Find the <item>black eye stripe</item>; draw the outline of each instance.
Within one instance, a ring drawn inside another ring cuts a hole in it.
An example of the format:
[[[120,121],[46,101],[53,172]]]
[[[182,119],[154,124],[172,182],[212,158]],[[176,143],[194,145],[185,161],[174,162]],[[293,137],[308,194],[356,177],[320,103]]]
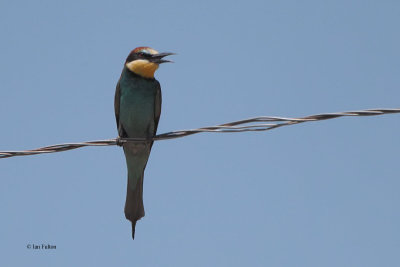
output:
[[[138,55],[140,57],[145,58],[149,58],[152,56],[150,54],[142,52],[139,52]]]
[[[152,55],[148,53],[140,52],[135,52],[137,53],[131,52],[128,57],[127,56],[126,62],[130,62],[135,60],[136,59],[148,59],[152,58]]]

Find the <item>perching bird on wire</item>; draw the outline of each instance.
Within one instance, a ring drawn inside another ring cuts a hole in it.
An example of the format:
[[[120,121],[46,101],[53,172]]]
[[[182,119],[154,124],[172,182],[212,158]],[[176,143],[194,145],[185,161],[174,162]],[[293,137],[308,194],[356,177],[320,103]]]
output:
[[[155,50],[149,47],[138,47],[133,50],[126,59],[122,73],[116,87],[115,100],[115,113],[119,136],[125,138],[138,138],[149,139],[154,137],[156,133],[161,111],[161,90],[159,82],[154,78],[154,74],[161,63],[172,62],[163,58],[174,53],[159,53]],[[123,144],[123,148],[126,160],[128,176],[127,194],[124,212],[127,219],[131,221],[132,225],[132,237],[134,240],[136,222],[145,215],[143,200],[143,176],[153,143],[153,141],[141,141],[139,142],[128,142]]]

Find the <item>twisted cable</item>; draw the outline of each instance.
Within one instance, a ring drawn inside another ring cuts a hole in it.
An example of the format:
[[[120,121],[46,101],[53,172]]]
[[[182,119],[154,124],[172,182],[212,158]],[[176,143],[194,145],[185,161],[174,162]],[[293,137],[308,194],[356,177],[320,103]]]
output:
[[[0,158],[5,158],[17,156],[23,156],[39,154],[60,152],[88,146],[108,146],[117,145],[121,146],[127,142],[148,142],[179,138],[195,134],[207,132],[218,133],[224,133],[258,131],[266,131],[285,126],[293,125],[301,123],[326,120],[331,119],[348,116],[372,116],[397,113],[400,113],[400,108],[395,108],[391,109],[371,109],[356,111],[352,111],[333,113],[317,114],[299,118],[271,117],[265,116],[246,119],[222,124],[215,126],[202,127],[197,129],[179,130],[156,135],[153,139],[135,138],[119,138],[104,140],[99,140],[76,143],[67,143],[48,146],[31,150],[17,151],[0,151]]]

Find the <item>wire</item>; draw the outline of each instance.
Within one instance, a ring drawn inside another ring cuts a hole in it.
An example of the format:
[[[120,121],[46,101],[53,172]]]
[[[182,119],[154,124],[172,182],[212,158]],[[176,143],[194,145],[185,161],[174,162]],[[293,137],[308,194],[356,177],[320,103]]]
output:
[[[157,135],[153,138],[148,139],[142,138],[121,138],[83,142],[79,143],[66,143],[43,147],[31,150],[19,151],[0,151],[0,158],[5,158],[17,156],[23,156],[47,153],[52,153],[65,151],[79,148],[87,146],[106,146],[117,145],[121,146],[125,143],[130,142],[147,142],[164,140],[184,137],[190,135],[206,132],[222,133],[235,132],[264,131],[270,130],[285,126],[293,125],[306,122],[318,121],[347,116],[372,116],[397,113],[400,113],[400,108],[395,108],[393,109],[370,109],[358,111],[350,111],[344,112],[319,114],[298,118],[270,117],[264,116],[226,123],[220,125],[204,127],[196,129],[182,130],[169,132]]]

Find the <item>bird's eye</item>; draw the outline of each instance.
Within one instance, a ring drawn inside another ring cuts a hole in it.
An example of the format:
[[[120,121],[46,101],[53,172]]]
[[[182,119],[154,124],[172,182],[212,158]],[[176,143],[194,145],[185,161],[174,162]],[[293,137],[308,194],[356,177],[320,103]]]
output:
[[[146,54],[144,52],[140,52],[137,54],[141,57],[146,57]]]

